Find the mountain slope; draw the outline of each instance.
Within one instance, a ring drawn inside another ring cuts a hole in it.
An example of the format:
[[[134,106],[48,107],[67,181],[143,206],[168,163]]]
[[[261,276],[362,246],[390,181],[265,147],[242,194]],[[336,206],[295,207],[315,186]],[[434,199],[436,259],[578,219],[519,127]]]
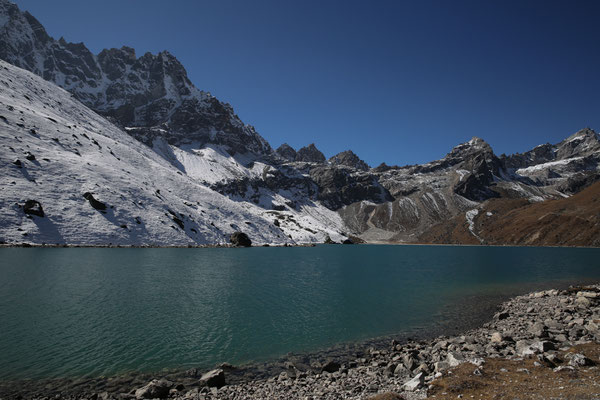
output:
[[[276,151],[249,125],[241,122],[230,105],[193,86],[180,62],[168,52],[138,56],[132,48],[108,49],[94,55],[85,46],[51,38],[36,19],[7,0],[0,0],[0,58],[27,70],[67,90],[72,96],[7,65],[2,71],[5,84],[2,90],[4,121],[0,121],[7,186],[0,197],[6,212],[0,239],[15,242],[25,239],[36,242],[159,244],[224,243],[233,229],[247,231],[255,242],[272,243],[320,242],[328,236],[337,241],[351,234],[370,242],[414,242],[441,228],[446,239],[480,243],[474,231],[480,210],[490,204],[526,204],[570,197],[600,179],[600,136],[587,127],[556,144],[544,144],[522,154],[496,156],[489,144],[477,137],[454,147],[444,158],[420,165],[370,167],[349,149],[328,159],[312,144],[296,151],[285,143]],[[22,213],[26,195],[34,200],[37,192],[45,209],[52,203],[65,203],[62,213],[51,207],[46,220]],[[111,205],[104,214],[81,209],[82,195],[88,192]],[[55,230],[43,235],[36,222],[53,220]],[[448,234],[447,229],[459,229],[466,222],[467,235]],[[27,159],[27,152],[36,153],[34,161]],[[21,166],[9,163],[17,156]],[[26,134],[31,127],[40,133]],[[79,228],[86,233],[80,237],[76,233]],[[497,213],[511,211],[506,206]]]
[[[255,243],[286,243],[323,241],[328,235],[340,241],[343,224],[337,213],[312,203],[309,211],[290,209],[270,212],[252,203],[233,200],[214,191],[176,168],[155,151],[130,136],[74,99],[71,94],[35,75],[0,61],[0,147],[2,195],[0,199],[0,240],[7,242],[94,244],[178,245],[227,243],[232,232],[238,230],[246,232]],[[24,213],[25,200],[35,200],[41,203],[45,216],[41,217]],[[83,196],[90,192],[96,200],[106,204],[106,211],[98,210]]]
[[[600,181],[570,197],[535,203],[531,203],[523,199],[494,199],[448,221],[433,227],[419,238],[419,242],[432,243],[480,244],[503,245],[532,245],[537,246],[556,245],[579,246],[600,246]]]
[[[230,153],[250,151],[264,156],[273,152],[269,144],[249,125],[244,124],[235,113],[229,104],[221,102],[208,93],[198,90],[189,80],[185,69],[173,55],[166,51],[154,55],[149,52],[138,58],[134,50],[128,47],[104,50],[97,55],[90,52],[83,43],[69,43],[62,39],[56,40],[49,36],[42,25],[29,12],[21,12],[16,5],[7,0],[0,0],[0,59],[32,72],[71,92],[81,102],[102,115],[109,116],[120,126],[140,128],[130,133],[150,146],[157,135],[172,144],[195,142],[220,144],[228,148]],[[155,127],[162,129],[142,129]]]

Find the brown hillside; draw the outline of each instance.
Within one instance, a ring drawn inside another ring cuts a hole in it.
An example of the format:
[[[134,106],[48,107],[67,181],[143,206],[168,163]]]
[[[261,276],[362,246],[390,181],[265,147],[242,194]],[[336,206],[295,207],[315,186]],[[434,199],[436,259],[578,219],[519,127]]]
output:
[[[600,181],[571,197],[537,203],[533,203],[520,199],[491,199],[479,207],[479,213],[474,219],[474,232],[480,239],[470,232],[465,215],[460,215],[447,222],[434,226],[419,238],[419,242],[426,243],[474,244],[509,245],[556,245],[579,246],[600,246]]]

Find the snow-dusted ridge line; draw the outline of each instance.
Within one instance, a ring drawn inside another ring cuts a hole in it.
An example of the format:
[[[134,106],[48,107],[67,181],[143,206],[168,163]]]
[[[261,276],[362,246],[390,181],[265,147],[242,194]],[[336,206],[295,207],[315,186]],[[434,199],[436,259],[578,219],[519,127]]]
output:
[[[226,244],[232,231],[241,230],[247,233],[256,244],[274,244],[322,242],[326,236],[339,241],[345,228],[338,214],[317,204],[308,211],[288,209],[284,212],[272,212],[246,201],[235,201],[209,188],[197,179],[178,170],[160,154],[130,136],[74,99],[71,94],[31,73],[0,61],[0,157],[2,161],[0,183],[3,188],[0,198],[0,241],[7,243],[34,243],[86,245],[177,245]],[[42,204],[46,217],[27,216],[21,207],[27,199],[34,199]],[[95,210],[82,195],[88,191],[108,206],[105,213]],[[274,225],[275,214],[286,214],[296,222]],[[26,159],[29,152],[34,156],[33,160]],[[21,168],[12,163],[18,158]]]

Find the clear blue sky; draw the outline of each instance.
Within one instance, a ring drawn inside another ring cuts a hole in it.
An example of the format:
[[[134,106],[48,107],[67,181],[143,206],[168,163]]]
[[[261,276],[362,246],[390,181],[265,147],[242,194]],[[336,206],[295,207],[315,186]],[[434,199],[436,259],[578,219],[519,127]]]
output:
[[[16,0],[17,4],[37,17],[53,37],[84,43],[95,53],[107,47],[133,46],[139,54],[167,49],[182,62],[195,85],[230,103],[244,122],[251,124],[275,147],[286,141],[296,149],[314,141],[327,157],[349,148],[373,166],[383,162],[402,165],[425,162],[442,157],[455,145],[477,135],[490,143],[497,154],[524,151],[544,142],[557,142],[585,126],[600,130],[600,1],[449,0],[433,1],[299,1],[221,0],[201,1],[105,0],[98,2],[75,0]]]

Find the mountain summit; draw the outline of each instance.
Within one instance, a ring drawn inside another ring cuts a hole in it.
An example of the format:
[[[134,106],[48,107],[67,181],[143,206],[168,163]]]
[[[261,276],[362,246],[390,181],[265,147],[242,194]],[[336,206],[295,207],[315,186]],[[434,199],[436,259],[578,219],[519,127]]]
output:
[[[147,53],[138,58],[133,48],[126,47],[103,50],[97,55],[92,54],[83,43],[69,43],[62,38],[56,40],[49,36],[43,26],[27,12],[21,12],[16,5],[6,0],[0,0],[0,39],[0,59],[32,72],[71,92],[77,99],[98,113],[110,117],[121,126],[133,128],[130,133],[151,146],[154,138],[161,137],[172,144],[193,143],[212,143],[226,146],[232,154],[250,152],[263,155],[272,154],[271,146],[249,125],[244,124],[235,113],[231,106],[196,88],[187,77],[187,72],[175,56],[166,51],[155,54]]]

